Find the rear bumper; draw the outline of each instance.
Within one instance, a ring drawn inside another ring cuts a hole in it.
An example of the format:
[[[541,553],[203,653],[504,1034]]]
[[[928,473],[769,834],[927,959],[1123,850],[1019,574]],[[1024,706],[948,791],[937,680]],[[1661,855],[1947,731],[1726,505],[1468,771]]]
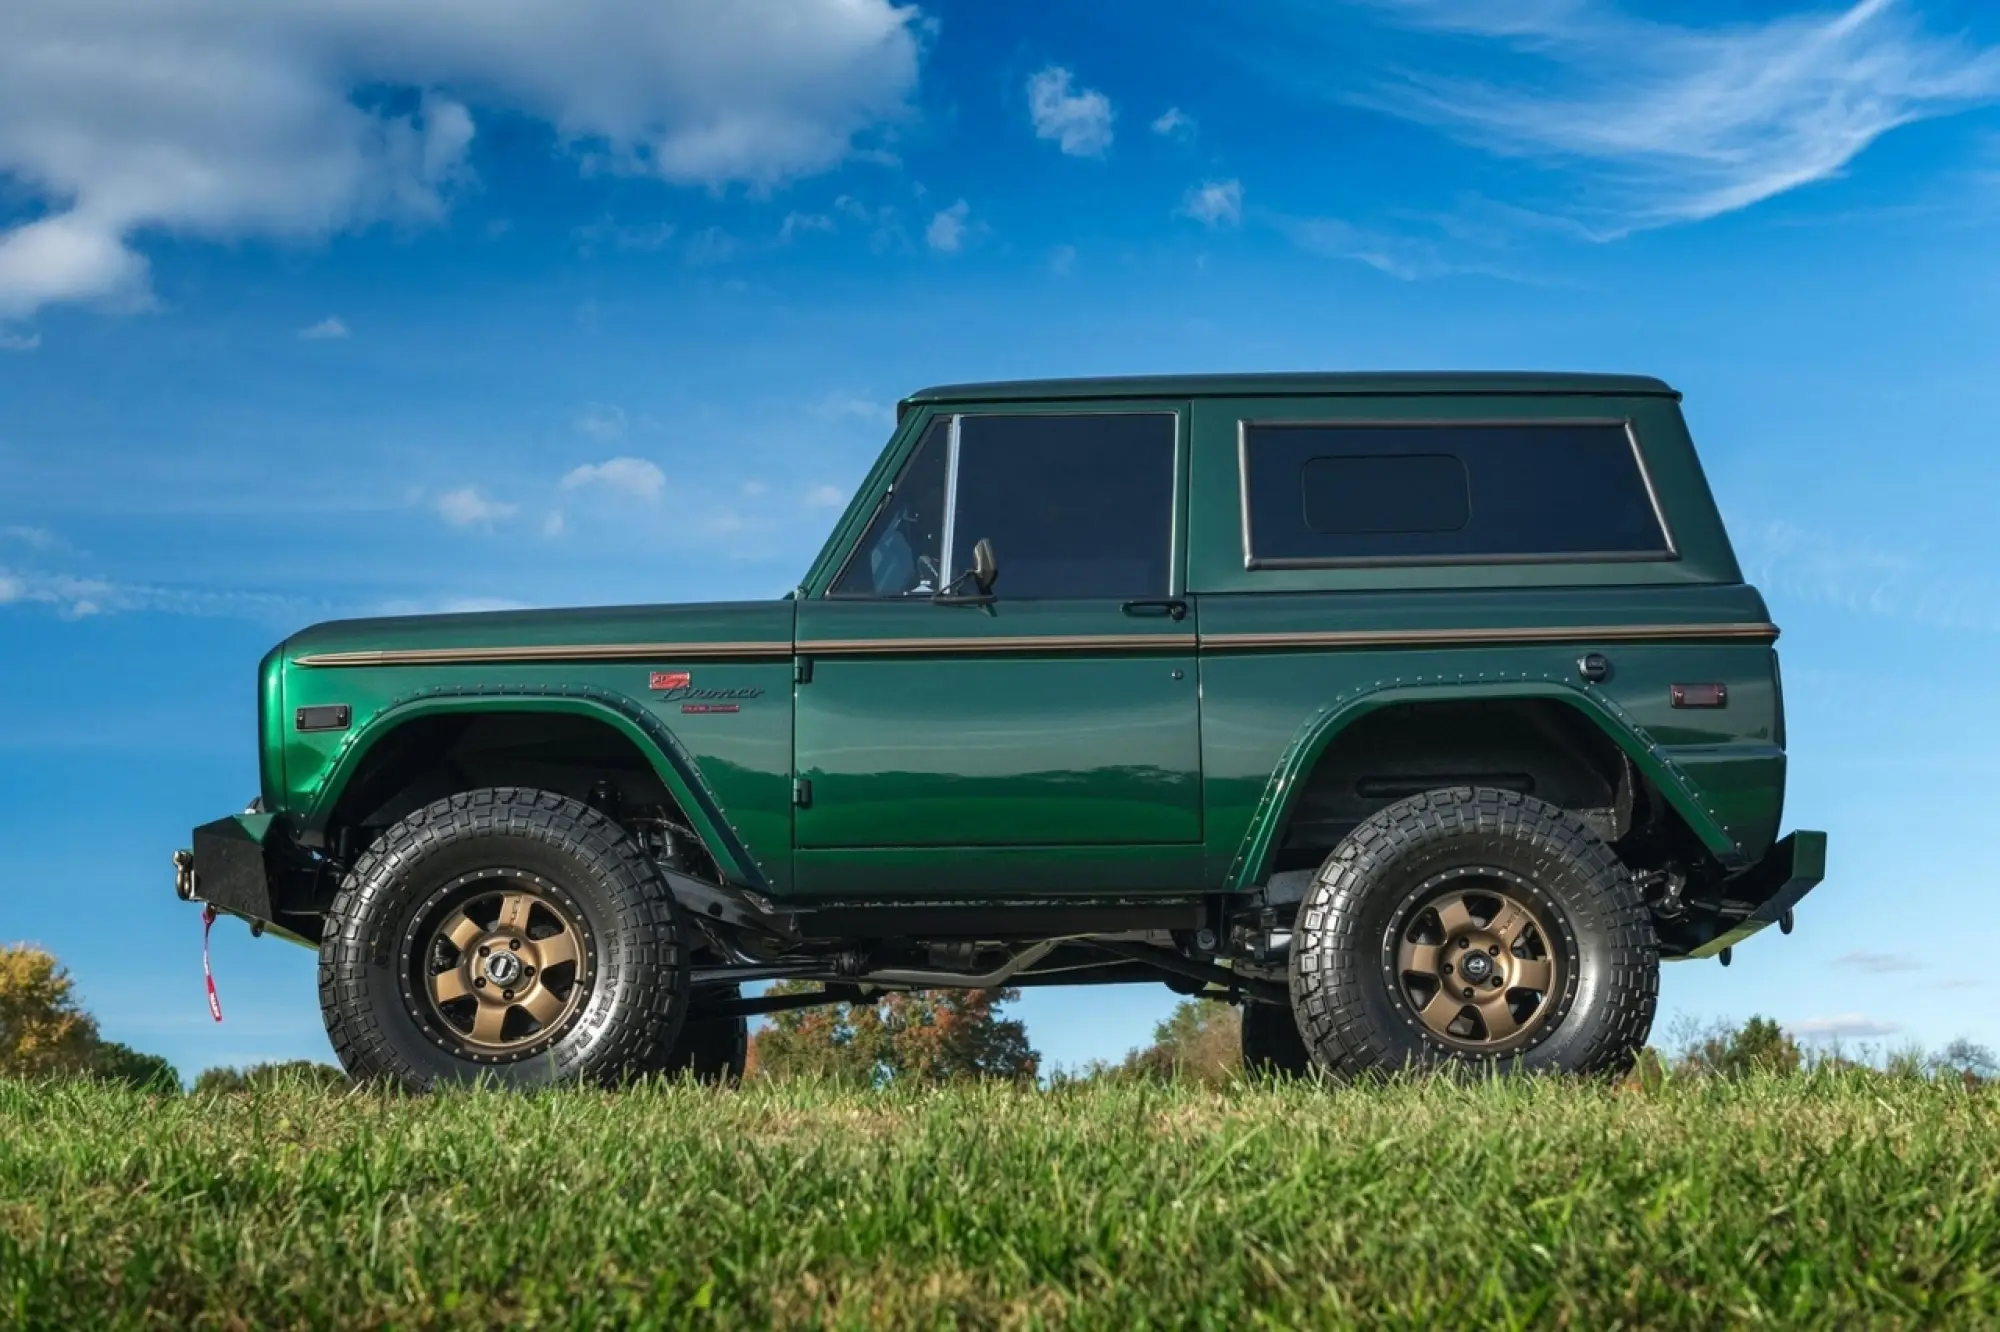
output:
[[[1692,959],[1714,956],[1774,923],[1783,923],[1788,933],[1791,909],[1824,879],[1828,838],[1825,832],[1800,830],[1782,839],[1754,866],[1728,881],[1723,887],[1722,915],[1735,922],[1709,941],[1686,954]]]
[[[246,812],[201,825],[191,832],[192,847],[174,855],[176,893],[182,900],[202,902],[220,912],[249,921],[254,934],[269,932],[310,947],[317,941],[275,923],[280,914],[273,886],[280,876],[281,859],[289,854],[289,839],[275,833],[277,816],[258,812]]]

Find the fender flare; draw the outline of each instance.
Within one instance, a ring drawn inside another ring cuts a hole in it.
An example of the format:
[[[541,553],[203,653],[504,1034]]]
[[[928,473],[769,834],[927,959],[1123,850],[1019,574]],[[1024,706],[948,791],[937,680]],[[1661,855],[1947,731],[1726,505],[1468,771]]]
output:
[[[1394,704],[1434,701],[1442,694],[1452,701],[1547,700],[1572,708],[1596,726],[1656,787],[1712,854],[1726,866],[1735,867],[1744,861],[1744,852],[1661,745],[1610,697],[1594,687],[1548,677],[1510,681],[1467,682],[1453,677],[1432,682],[1402,681],[1372,687],[1341,696],[1321,707],[1301,725],[1273,770],[1225,878],[1227,889],[1240,892],[1263,884],[1279,836],[1291,814],[1300,783],[1340,734],[1363,716]]]
[[[681,808],[726,880],[758,890],[769,887],[764,871],[730,823],[719,800],[702,777],[694,759],[668,727],[637,701],[612,691],[576,686],[442,687],[415,691],[391,700],[344,740],[334,761],[312,796],[302,823],[311,828],[324,828],[352,779],[378,744],[405,724],[422,718],[463,713],[552,713],[588,717],[610,726],[636,746]]]

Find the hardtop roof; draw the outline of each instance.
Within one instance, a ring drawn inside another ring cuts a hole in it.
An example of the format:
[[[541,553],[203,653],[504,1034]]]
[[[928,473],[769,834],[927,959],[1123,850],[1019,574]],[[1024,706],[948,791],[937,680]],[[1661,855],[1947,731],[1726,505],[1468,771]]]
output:
[[[923,389],[904,398],[902,406],[969,401],[999,402],[1018,401],[1417,394],[1454,395],[1563,395],[1680,397],[1679,392],[1658,378],[1637,375],[1551,372],[1292,372],[1270,373],[1166,375],[1002,381],[940,385]]]

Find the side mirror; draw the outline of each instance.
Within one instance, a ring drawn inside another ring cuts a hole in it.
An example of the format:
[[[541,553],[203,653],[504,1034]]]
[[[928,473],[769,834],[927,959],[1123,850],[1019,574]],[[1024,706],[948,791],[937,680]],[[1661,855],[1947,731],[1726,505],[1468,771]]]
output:
[[[988,606],[994,601],[993,588],[998,576],[997,558],[990,540],[982,538],[975,543],[972,554],[973,566],[953,580],[931,599],[940,604]],[[968,580],[974,585],[975,591],[967,592],[959,590]]]
[[[991,595],[998,574],[997,561],[993,547],[989,539],[981,538],[975,543],[972,554],[973,564],[970,576],[982,595]]]

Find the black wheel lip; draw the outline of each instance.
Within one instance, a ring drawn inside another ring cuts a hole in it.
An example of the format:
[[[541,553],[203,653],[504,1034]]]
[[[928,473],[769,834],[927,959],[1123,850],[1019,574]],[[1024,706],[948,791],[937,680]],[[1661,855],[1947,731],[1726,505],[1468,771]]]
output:
[[[398,990],[406,1014],[426,1040],[452,1058],[477,1066],[498,1067],[516,1064],[543,1055],[578,1027],[591,1005],[592,991],[599,983],[595,936],[586,913],[574,896],[542,874],[510,866],[488,866],[464,872],[433,891],[407,916],[400,930],[396,974]],[[555,1029],[518,1048],[502,1054],[487,1054],[466,1049],[451,1032],[441,1032],[431,1018],[429,997],[418,995],[414,982],[417,948],[430,945],[422,926],[468,885],[491,879],[508,879],[529,885],[560,900],[577,925],[587,966],[583,983],[590,988],[571,1006],[567,1017]]]
[[[1490,864],[1464,864],[1442,869],[1406,891],[1384,926],[1379,955],[1384,984],[1395,1012],[1426,1044],[1466,1063],[1502,1062],[1523,1056],[1555,1037],[1572,1007],[1578,990],[1580,955],[1573,928],[1555,896],[1519,872]],[[1553,1009],[1526,1041],[1500,1049],[1484,1052],[1442,1040],[1420,1020],[1406,998],[1394,963],[1400,938],[1411,917],[1427,905],[1439,887],[1458,879],[1490,876],[1529,894],[1552,918],[1552,927],[1560,933],[1563,953],[1560,972],[1561,991]]]

